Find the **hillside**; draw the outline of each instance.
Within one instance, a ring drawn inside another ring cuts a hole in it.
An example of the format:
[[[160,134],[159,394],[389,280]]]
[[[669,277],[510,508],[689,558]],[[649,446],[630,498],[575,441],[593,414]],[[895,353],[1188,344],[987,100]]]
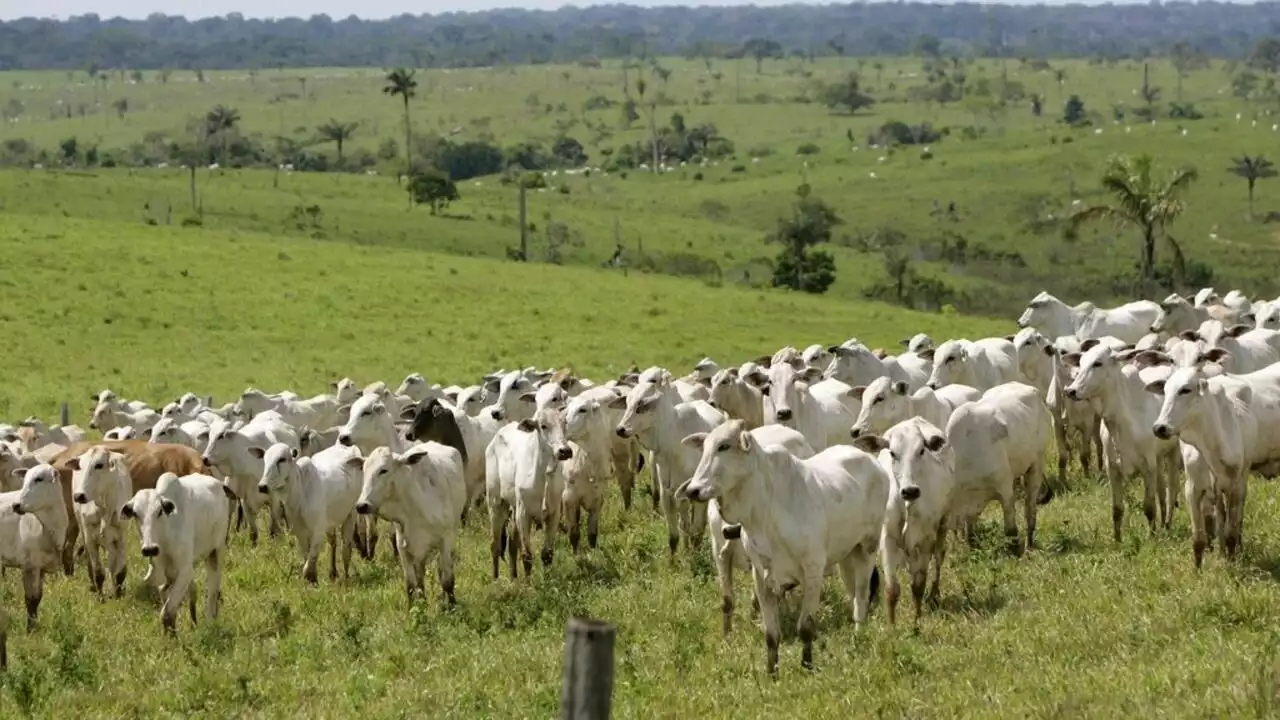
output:
[[[718,592],[705,550],[668,564],[662,527],[643,502],[624,517],[611,496],[602,525],[601,548],[574,561],[563,544],[550,571],[519,582],[489,580],[486,535],[474,524],[459,539],[458,609],[444,613],[435,597],[406,612],[399,570],[384,553],[371,565],[357,561],[350,586],[303,587],[292,543],[276,539],[253,550],[239,533],[229,551],[221,619],[193,631],[182,619],[177,641],[162,636],[153,595],[140,589],[136,531],[130,531],[131,588],[124,599],[98,602],[83,580],[50,576],[37,632],[13,631],[0,705],[4,716],[307,715],[549,717],[558,705],[563,625],[571,613],[606,618],[618,626],[614,717],[711,716],[947,715],[951,717],[1106,716],[1129,710],[1163,717],[1268,716],[1280,700],[1273,631],[1280,621],[1275,555],[1280,549],[1273,483],[1251,487],[1243,561],[1228,569],[1214,553],[1200,576],[1192,573],[1185,515],[1171,532],[1149,538],[1133,497],[1124,543],[1112,543],[1108,492],[1078,477],[1075,487],[1041,510],[1039,550],[1020,560],[1007,557],[995,523],[974,549],[956,547],[947,558],[941,605],[918,630],[888,628],[879,608],[860,632],[850,624],[838,580],[826,585],[818,618],[817,674],[802,673],[797,644],[784,640],[780,682],[764,680],[762,638],[747,616],[748,585],[739,577],[737,628],[722,641]],[[49,412],[56,401],[69,398],[79,420],[88,394],[105,386],[157,401],[189,389],[223,398],[249,384],[311,392],[338,375],[393,381],[413,369],[443,381],[463,380],[496,366],[568,364],[600,377],[634,362],[686,367],[701,357],[745,358],[781,345],[857,337],[886,345],[913,329],[948,335],[998,333],[1009,324],[911,313],[889,307],[705,286],[669,278],[609,276],[598,270],[534,266],[241,232],[6,214],[0,237],[6,264],[0,365],[7,368],[0,417]],[[21,606],[12,571],[1,599],[13,613]]]

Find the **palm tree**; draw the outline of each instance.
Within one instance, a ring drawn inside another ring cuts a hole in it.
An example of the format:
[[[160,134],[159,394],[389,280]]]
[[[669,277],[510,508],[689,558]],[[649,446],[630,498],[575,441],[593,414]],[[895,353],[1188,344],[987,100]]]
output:
[[[332,119],[317,128],[318,133],[327,141],[335,142],[337,146],[338,161],[340,165],[343,158],[343,146],[346,141],[352,138],[359,125],[359,122],[345,123]]]
[[[411,152],[412,154],[410,114],[409,106],[410,100],[416,94],[417,82],[414,77],[415,71],[411,69],[397,68],[387,74],[385,78],[386,84],[382,91],[392,97],[400,96],[403,101],[405,130],[406,176],[410,175],[412,171]],[[410,198],[410,208],[412,205],[412,198]]]
[[[207,137],[220,136],[222,162],[226,163],[228,159],[229,147],[229,135],[241,119],[237,110],[218,104],[205,115],[205,130]]]
[[[1073,229],[1083,222],[1096,219],[1109,219],[1121,227],[1135,227],[1141,231],[1143,240],[1141,268],[1142,283],[1150,283],[1154,279],[1156,238],[1161,235],[1168,243],[1174,255],[1175,271],[1180,283],[1185,263],[1180,247],[1166,231],[1186,207],[1179,197],[1198,176],[1194,168],[1184,168],[1173,171],[1164,178],[1158,177],[1151,155],[1143,154],[1135,157],[1112,156],[1102,177],[1102,185],[1114,198],[1116,204],[1086,207],[1069,218]]]
[[[1246,180],[1248,187],[1249,216],[1252,220],[1254,214],[1254,192],[1256,180],[1274,177],[1278,175],[1273,162],[1260,155],[1252,157],[1245,155],[1238,158],[1232,158],[1233,166],[1228,171]]]

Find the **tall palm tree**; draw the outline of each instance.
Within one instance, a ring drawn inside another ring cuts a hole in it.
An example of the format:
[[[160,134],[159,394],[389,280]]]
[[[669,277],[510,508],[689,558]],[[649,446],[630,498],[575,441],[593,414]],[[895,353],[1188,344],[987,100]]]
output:
[[[205,115],[205,129],[207,137],[219,136],[221,144],[221,155],[223,164],[227,163],[229,150],[229,135],[241,119],[237,109],[218,104]]]
[[[1178,169],[1162,177],[1157,173],[1151,155],[1143,154],[1135,157],[1125,156],[1112,156],[1102,177],[1102,185],[1114,198],[1116,204],[1087,207],[1074,214],[1070,220],[1073,228],[1088,220],[1110,219],[1120,227],[1135,227],[1142,233],[1141,278],[1145,285],[1154,279],[1155,261],[1155,246],[1157,237],[1164,237],[1174,255],[1175,270],[1181,282],[1185,262],[1180,247],[1166,231],[1186,207],[1179,197],[1198,176],[1194,168]]]
[[[343,158],[343,146],[346,141],[352,138],[359,125],[359,122],[345,123],[340,122],[335,119],[331,119],[326,123],[317,128],[318,133],[327,141],[335,142],[337,146],[338,161],[340,165]]]
[[[402,68],[396,68],[387,74],[385,78],[386,84],[382,91],[392,97],[398,96],[402,97],[404,113],[406,165],[405,176],[411,175],[412,170],[411,156],[412,158],[410,111],[409,107],[410,99],[415,96],[418,84],[415,78],[415,70]]]
[[[1260,155],[1252,157],[1245,155],[1238,158],[1232,158],[1233,166],[1228,171],[1246,180],[1248,187],[1248,195],[1249,215],[1252,220],[1254,214],[1254,192],[1256,180],[1274,177],[1278,175],[1273,162]]]

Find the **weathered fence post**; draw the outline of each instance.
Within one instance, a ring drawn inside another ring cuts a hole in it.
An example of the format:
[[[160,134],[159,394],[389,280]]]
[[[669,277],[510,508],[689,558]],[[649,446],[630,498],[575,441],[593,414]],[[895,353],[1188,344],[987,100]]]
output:
[[[566,633],[560,719],[565,720],[606,720],[610,717],[614,664],[615,626],[603,621],[576,617],[569,620]]]
[[[210,396],[206,396],[205,401],[206,406],[212,408],[213,406],[213,395],[208,395]]]
[[[67,402],[62,402],[60,406],[60,426],[66,426],[70,424],[69,406]]]

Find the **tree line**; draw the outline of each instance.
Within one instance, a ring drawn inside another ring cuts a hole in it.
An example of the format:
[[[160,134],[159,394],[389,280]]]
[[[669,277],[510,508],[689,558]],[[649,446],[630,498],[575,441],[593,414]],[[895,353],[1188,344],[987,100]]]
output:
[[[0,69],[263,69],[275,67],[361,66],[455,67],[600,61],[604,59],[681,55],[696,58],[749,58],[759,64],[770,58],[923,54],[960,56],[1137,58],[1165,54],[1179,41],[1210,57],[1242,57],[1280,22],[1280,3],[1158,3],[1086,6],[889,3],[770,7],[639,7],[619,5],[539,11],[517,9],[415,16],[406,14],[386,20],[334,19],[327,16],[262,20],[233,15],[195,20],[155,14],[142,20],[104,19],[92,14],[60,20],[27,18],[0,23]]]

